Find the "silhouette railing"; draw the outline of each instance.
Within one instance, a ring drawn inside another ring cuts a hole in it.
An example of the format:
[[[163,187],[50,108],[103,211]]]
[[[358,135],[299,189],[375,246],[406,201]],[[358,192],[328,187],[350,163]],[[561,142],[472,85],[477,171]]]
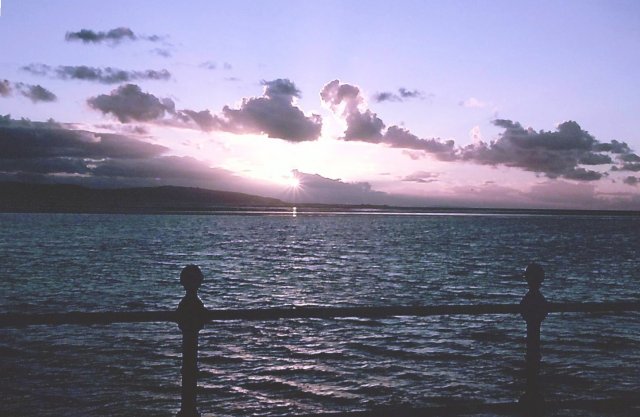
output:
[[[549,303],[539,291],[544,278],[544,270],[538,264],[529,264],[523,276],[530,289],[519,304],[442,305],[430,306],[332,307],[263,308],[257,309],[206,309],[196,292],[204,280],[199,267],[192,265],[185,267],[180,274],[180,281],[186,292],[175,311],[101,312],[78,312],[37,314],[9,313],[0,314],[0,327],[17,327],[33,325],[48,325],[71,324],[86,325],[120,323],[161,322],[176,322],[182,332],[182,368],[181,407],[177,417],[201,416],[197,407],[198,333],[207,322],[235,320],[258,321],[313,318],[324,319],[353,317],[364,318],[380,318],[400,316],[412,316],[417,317],[450,315],[520,314],[526,323],[525,376],[525,391],[517,403],[457,405],[424,409],[403,409],[402,414],[406,416],[419,415],[445,415],[479,413],[514,414],[542,416],[547,408],[582,409],[597,411],[606,411],[613,408],[640,406],[640,400],[637,395],[622,399],[565,401],[560,403],[545,403],[538,378],[541,359],[540,332],[541,324],[549,313],[578,312],[599,313],[640,312],[640,301],[615,302]],[[388,415],[392,411],[382,408],[378,410],[351,412],[350,416],[377,416]]]

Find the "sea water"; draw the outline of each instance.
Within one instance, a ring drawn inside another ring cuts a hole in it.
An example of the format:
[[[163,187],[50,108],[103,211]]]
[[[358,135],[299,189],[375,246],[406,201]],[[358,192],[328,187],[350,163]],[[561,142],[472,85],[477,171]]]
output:
[[[358,213],[305,213],[295,215],[174,215],[0,214],[0,312],[38,313],[80,311],[173,310],[184,293],[177,279],[183,265],[198,264],[206,277],[199,295],[208,308],[223,308],[518,303],[527,290],[521,274],[528,262],[537,261],[547,270],[542,292],[550,302],[640,300],[639,258],[640,216],[503,215]],[[208,324],[200,335],[199,407],[203,414],[220,416],[279,415],[368,409],[386,406],[426,406],[452,403],[516,401],[523,391],[524,323],[516,314],[383,319],[283,320],[260,322],[231,321]],[[0,416],[174,416],[180,406],[180,331],[172,322],[83,326],[66,325],[0,329]],[[542,324],[543,363],[542,374],[547,399],[602,398],[640,391],[640,313],[609,314],[553,313]]]

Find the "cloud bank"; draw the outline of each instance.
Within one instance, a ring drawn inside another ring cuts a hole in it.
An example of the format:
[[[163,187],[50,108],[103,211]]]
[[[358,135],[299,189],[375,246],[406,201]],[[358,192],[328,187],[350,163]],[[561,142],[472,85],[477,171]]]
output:
[[[170,72],[165,69],[157,70],[129,71],[111,67],[100,68],[85,66],[57,66],[55,68],[45,64],[29,64],[21,69],[32,74],[42,76],[50,76],[58,79],[67,80],[81,80],[109,84],[137,81],[140,80],[160,80],[165,81],[171,78]]]
[[[536,131],[531,128],[524,129],[521,124],[510,120],[499,119],[492,122],[505,130],[496,141],[488,142],[478,142],[460,149],[458,153],[458,159],[484,165],[504,165],[542,174],[549,178],[563,178],[581,181],[591,181],[600,179],[607,174],[589,167],[609,165],[621,169],[625,166],[619,162],[637,157],[626,143],[617,141],[605,142],[598,141],[575,121],[562,122],[555,131]]]
[[[356,86],[333,80],[324,86],[320,94],[323,101],[336,115],[343,119],[347,126],[341,140],[369,142],[407,150],[412,158],[416,157],[415,151],[420,151],[441,161],[468,162],[483,165],[514,167],[539,174],[553,179],[562,178],[579,181],[595,181],[607,176],[609,171],[640,171],[640,157],[632,151],[626,143],[613,140],[609,142],[598,141],[575,121],[562,122],[555,131],[536,131],[531,128],[524,128],[520,123],[504,119],[494,120],[494,124],[504,130],[497,139],[490,142],[481,141],[478,135],[476,143],[463,147],[456,146],[454,141],[437,138],[420,138],[405,128],[395,125],[386,128],[385,123],[367,107],[360,89]],[[477,106],[480,102],[474,99],[466,105]]]
[[[127,135],[95,132],[71,129],[54,122],[43,123],[12,119],[8,116],[0,116],[0,180],[5,180],[53,183],[69,183],[104,187],[127,186],[179,185],[231,190],[246,189],[247,185],[231,172],[221,169],[211,168],[203,162],[187,157],[164,156],[169,149],[163,146],[149,143]]]
[[[89,98],[87,102],[90,107],[105,114],[112,114],[122,123],[137,121],[164,123],[187,128],[195,128],[205,131],[221,131],[239,134],[261,134],[271,138],[277,138],[292,142],[315,140],[319,138],[322,126],[322,117],[316,114],[307,115],[296,105],[295,100],[300,97],[300,92],[292,81],[285,79],[277,79],[272,81],[263,81],[264,91],[262,96],[243,99],[239,107],[224,106],[220,114],[213,114],[208,110],[197,111],[189,109],[176,110],[174,102],[169,99],[161,99],[149,93],[142,92],[139,86],[132,84],[122,85],[110,93]],[[172,117],[165,118],[168,114]]]
[[[136,35],[130,28],[124,27],[120,27],[105,31],[96,31],[88,29],[82,29],[76,32],[67,32],[65,36],[65,40],[70,42],[77,41],[87,44],[94,44],[107,43],[113,45],[119,44],[124,41],[131,41],[144,40],[152,42],[157,42],[162,40],[162,37],[155,35],[145,36],[147,35]]]

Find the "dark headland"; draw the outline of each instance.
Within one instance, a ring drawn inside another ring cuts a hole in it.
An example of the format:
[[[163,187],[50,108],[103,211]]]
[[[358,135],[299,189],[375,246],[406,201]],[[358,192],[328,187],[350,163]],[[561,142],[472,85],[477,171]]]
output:
[[[56,184],[42,184],[11,182],[0,182],[0,212],[71,213],[214,213],[234,211],[250,211],[291,212],[292,206],[297,206],[298,213],[309,212],[358,212],[431,213],[452,213],[562,215],[609,215],[640,216],[640,211],[529,209],[482,208],[468,207],[399,207],[383,205],[349,205],[292,203],[277,199],[236,192],[221,191],[190,187],[170,186],[124,188],[90,188],[78,185]]]
[[[91,188],[75,185],[51,184],[35,184],[12,182],[0,182],[0,212],[104,212],[108,213],[127,212],[179,212],[195,210],[213,210],[222,208],[245,207],[291,207],[281,200],[234,192],[217,191],[198,188],[171,186],[104,189],[106,188]]]

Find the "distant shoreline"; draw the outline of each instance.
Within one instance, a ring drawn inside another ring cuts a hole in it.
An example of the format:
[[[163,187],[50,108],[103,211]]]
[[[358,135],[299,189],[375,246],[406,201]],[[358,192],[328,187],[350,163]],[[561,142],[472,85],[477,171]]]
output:
[[[209,190],[198,188],[170,186],[106,189],[89,188],[75,185],[37,184],[10,182],[0,182],[0,213],[60,213],[105,214],[143,214],[220,215],[231,214],[254,215],[293,215],[292,208],[296,207],[296,215],[344,214],[349,215],[367,214],[392,215],[523,215],[542,216],[546,215],[587,216],[640,216],[640,211],[608,210],[544,209],[455,207],[410,207],[364,204],[329,204],[293,203],[271,198],[233,192]]]

